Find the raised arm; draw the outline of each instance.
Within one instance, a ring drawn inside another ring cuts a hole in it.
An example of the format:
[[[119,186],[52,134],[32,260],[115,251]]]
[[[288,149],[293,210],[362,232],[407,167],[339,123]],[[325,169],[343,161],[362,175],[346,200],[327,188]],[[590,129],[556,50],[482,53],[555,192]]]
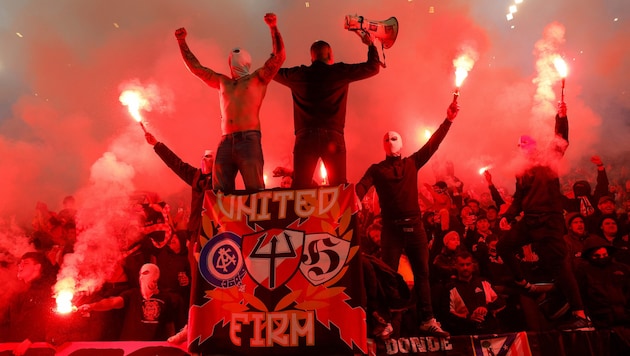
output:
[[[123,298],[119,296],[115,296],[113,297],[105,298],[93,303],[84,304],[78,307],[78,311],[82,313],[88,313],[92,311],[108,311],[114,309],[121,309],[124,307],[125,303]]]
[[[501,206],[506,203],[505,202],[500,193],[496,187],[493,183],[491,174],[489,170],[484,170],[483,174],[488,184],[488,187],[490,191],[493,200],[497,206],[497,208],[501,208]]]
[[[432,135],[428,141],[417,151],[412,155],[417,169],[420,169],[432,156],[436,151],[448,132],[451,125],[458,113],[459,107],[456,102],[452,102],[447,109],[446,118],[444,121]]]
[[[558,109],[557,114],[555,118],[555,142],[556,146],[555,149],[560,155],[564,155],[565,152],[568,147],[569,143],[569,131],[567,113],[567,108],[566,103],[562,102],[558,104]]]
[[[277,27],[277,18],[275,14],[271,13],[267,13],[264,18],[265,22],[269,27],[271,32],[273,51],[269,59],[265,63],[258,73],[259,77],[263,83],[267,84],[272,80],[286,59],[286,55],[282,37]]]
[[[151,133],[147,132],[145,134],[145,138],[147,142],[154,147],[154,150],[166,165],[184,181],[189,185],[192,185],[199,169],[183,161],[163,143],[159,142]]]
[[[609,182],[605,168],[602,159],[597,155],[593,155],[590,161],[597,166],[597,181],[595,189],[592,195],[595,197],[595,201],[598,201],[599,198],[608,194],[609,194]]]
[[[202,80],[211,87],[218,89],[220,84],[220,74],[216,73],[210,69],[201,65],[199,61],[189,48],[186,41],[187,32],[185,28],[180,28],[175,31],[175,35],[183,58],[186,65],[191,72]]]

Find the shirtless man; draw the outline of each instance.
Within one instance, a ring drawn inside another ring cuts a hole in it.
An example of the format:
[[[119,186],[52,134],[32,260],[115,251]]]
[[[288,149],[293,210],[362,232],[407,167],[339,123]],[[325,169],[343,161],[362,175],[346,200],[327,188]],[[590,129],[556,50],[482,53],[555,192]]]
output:
[[[229,57],[230,77],[223,75],[203,66],[191,51],[186,42],[187,31],[183,28],[177,29],[175,33],[183,59],[189,70],[211,87],[219,90],[220,97],[222,137],[216,152],[213,173],[213,190],[231,194],[235,189],[235,177],[240,172],[247,191],[255,191],[264,189],[263,172],[263,160],[259,114],[262,102],[268,85],[284,62],[286,56],[283,41],[277,26],[276,14],[269,13],[264,16],[264,20],[271,30],[273,53],[262,67],[250,73],[251,57],[248,52],[240,48],[233,49]]]

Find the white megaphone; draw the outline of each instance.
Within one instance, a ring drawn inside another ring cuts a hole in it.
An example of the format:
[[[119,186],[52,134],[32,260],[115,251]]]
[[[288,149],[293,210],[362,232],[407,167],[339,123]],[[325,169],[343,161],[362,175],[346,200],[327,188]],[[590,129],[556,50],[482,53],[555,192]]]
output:
[[[399,25],[397,19],[393,17],[383,21],[377,21],[365,19],[363,16],[353,15],[347,15],[345,18],[345,23],[344,28],[350,31],[365,31],[370,33],[381,42],[383,49],[389,49],[393,45],[397,37]]]

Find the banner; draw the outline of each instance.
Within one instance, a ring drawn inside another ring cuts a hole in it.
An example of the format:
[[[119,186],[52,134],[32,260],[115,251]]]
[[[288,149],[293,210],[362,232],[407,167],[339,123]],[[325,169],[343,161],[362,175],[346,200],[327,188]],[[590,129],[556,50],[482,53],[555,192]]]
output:
[[[392,338],[385,340],[375,340],[375,349],[372,354],[376,356],[385,355],[464,355],[487,356],[532,356],[526,332],[514,333],[489,335],[455,336],[448,338],[440,338],[424,336],[412,336],[408,337]]]
[[[188,334],[189,351],[207,354],[251,355],[352,355],[356,353],[367,353],[365,298],[355,225],[357,206],[353,185],[343,186],[296,190],[266,190],[251,194],[224,195],[210,191],[205,195],[202,231],[198,247],[196,275],[193,279],[194,300],[190,310]]]

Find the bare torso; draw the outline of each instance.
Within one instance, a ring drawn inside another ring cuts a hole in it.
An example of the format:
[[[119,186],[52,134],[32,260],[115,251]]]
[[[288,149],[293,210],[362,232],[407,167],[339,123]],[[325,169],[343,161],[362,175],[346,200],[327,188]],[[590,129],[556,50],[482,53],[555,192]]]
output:
[[[259,114],[263,99],[266,93],[267,85],[260,80],[256,72],[246,76],[235,80],[225,76],[221,76],[219,89],[221,113],[221,124],[222,134],[228,134],[241,131],[254,130],[261,130]]]

